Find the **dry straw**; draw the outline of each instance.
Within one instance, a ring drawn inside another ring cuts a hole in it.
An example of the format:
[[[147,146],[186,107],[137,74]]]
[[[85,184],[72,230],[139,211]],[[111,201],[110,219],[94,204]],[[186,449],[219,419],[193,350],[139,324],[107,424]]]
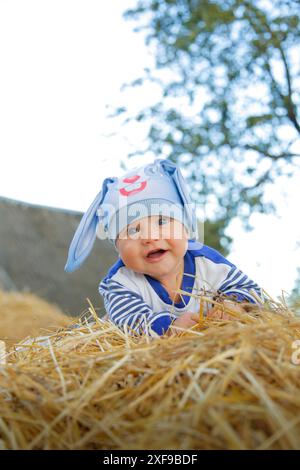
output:
[[[269,299],[269,304],[240,313],[226,309],[233,316],[230,321],[209,320],[201,314],[199,325],[193,330],[168,337],[135,337],[125,333],[109,322],[98,318],[91,304],[88,310],[95,321],[92,325],[83,321],[78,328],[63,329],[49,336],[44,342],[20,343],[17,348],[8,352],[6,365],[0,365],[0,445],[7,449],[300,449],[300,366],[294,345],[300,338],[300,320],[282,303],[277,303]]]
[[[57,306],[49,303],[45,300],[29,292],[7,292],[0,289],[0,339],[5,341],[8,346],[20,341],[27,336],[36,336],[40,334],[42,329],[54,327],[66,327],[70,322],[70,317],[66,316]]]

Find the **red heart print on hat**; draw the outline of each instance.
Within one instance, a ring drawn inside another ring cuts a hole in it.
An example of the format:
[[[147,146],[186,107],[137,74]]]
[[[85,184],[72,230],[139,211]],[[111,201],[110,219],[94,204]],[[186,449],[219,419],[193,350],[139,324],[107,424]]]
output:
[[[122,180],[123,183],[128,183],[120,189],[120,193],[124,196],[131,196],[138,193],[139,192],[144,190],[147,184],[147,181],[142,181],[136,182],[141,178],[140,175],[132,175],[134,176],[127,177]]]

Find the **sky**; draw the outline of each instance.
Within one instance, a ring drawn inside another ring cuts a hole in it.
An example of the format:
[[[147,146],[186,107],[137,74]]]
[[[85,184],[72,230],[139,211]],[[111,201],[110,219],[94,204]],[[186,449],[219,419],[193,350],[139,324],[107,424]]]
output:
[[[144,138],[143,129],[137,125],[127,134],[112,124],[107,106],[118,106],[122,101],[121,87],[123,83],[136,79],[142,74],[143,68],[153,63],[153,56],[145,45],[143,35],[133,32],[133,24],[122,18],[122,12],[136,2],[127,0],[106,2],[89,0],[0,0],[0,159],[1,163],[0,180],[0,195],[31,203],[74,210],[85,211],[101,188],[103,179],[109,176],[120,176],[123,171],[119,162],[124,162],[133,145]],[[298,207],[300,195],[299,172],[291,179],[280,178],[275,186],[268,189],[268,196],[276,201],[277,213],[271,216],[254,214],[251,218],[254,228],[250,233],[245,233],[238,219],[231,223],[227,233],[234,239],[228,258],[275,297],[281,295],[282,291],[290,292],[294,284],[297,268],[300,264],[300,228],[298,220]],[[137,95],[133,90],[131,97],[132,103],[147,102],[148,96]],[[130,168],[137,166],[137,159],[132,159],[126,164]],[[145,155],[141,164],[147,163],[152,160]]]

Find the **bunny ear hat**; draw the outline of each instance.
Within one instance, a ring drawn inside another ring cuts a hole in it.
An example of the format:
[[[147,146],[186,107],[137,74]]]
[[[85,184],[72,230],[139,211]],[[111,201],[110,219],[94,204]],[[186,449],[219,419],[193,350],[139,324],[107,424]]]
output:
[[[106,237],[114,244],[119,232],[130,223],[146,215],[171,214],[168,210],[175,211],[174,217],[182,222],[188,230],[191,238],[196,239],[198,235],[196,214],[195,209],[188,192],[182,175],[178,167],[170,160],[156,159],[153,163],[132,170],[120,178],[113,177],[103,180],[102,188],[91,205],[83,216],[71,242],[69,249],[67,262],[65,268],[65,272],[72,272],[80,267],[91,252],[99,229],[103,229]]]

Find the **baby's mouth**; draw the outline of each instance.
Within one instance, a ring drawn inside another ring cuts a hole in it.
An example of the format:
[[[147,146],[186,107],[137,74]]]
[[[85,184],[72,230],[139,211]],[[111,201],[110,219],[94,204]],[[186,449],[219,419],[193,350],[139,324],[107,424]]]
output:
[[[146,257],[149,260],[157,260],[163,257],[163,256],[167,251],[168,250],[158,249],[156,250],[154,250],[150,251]]]

